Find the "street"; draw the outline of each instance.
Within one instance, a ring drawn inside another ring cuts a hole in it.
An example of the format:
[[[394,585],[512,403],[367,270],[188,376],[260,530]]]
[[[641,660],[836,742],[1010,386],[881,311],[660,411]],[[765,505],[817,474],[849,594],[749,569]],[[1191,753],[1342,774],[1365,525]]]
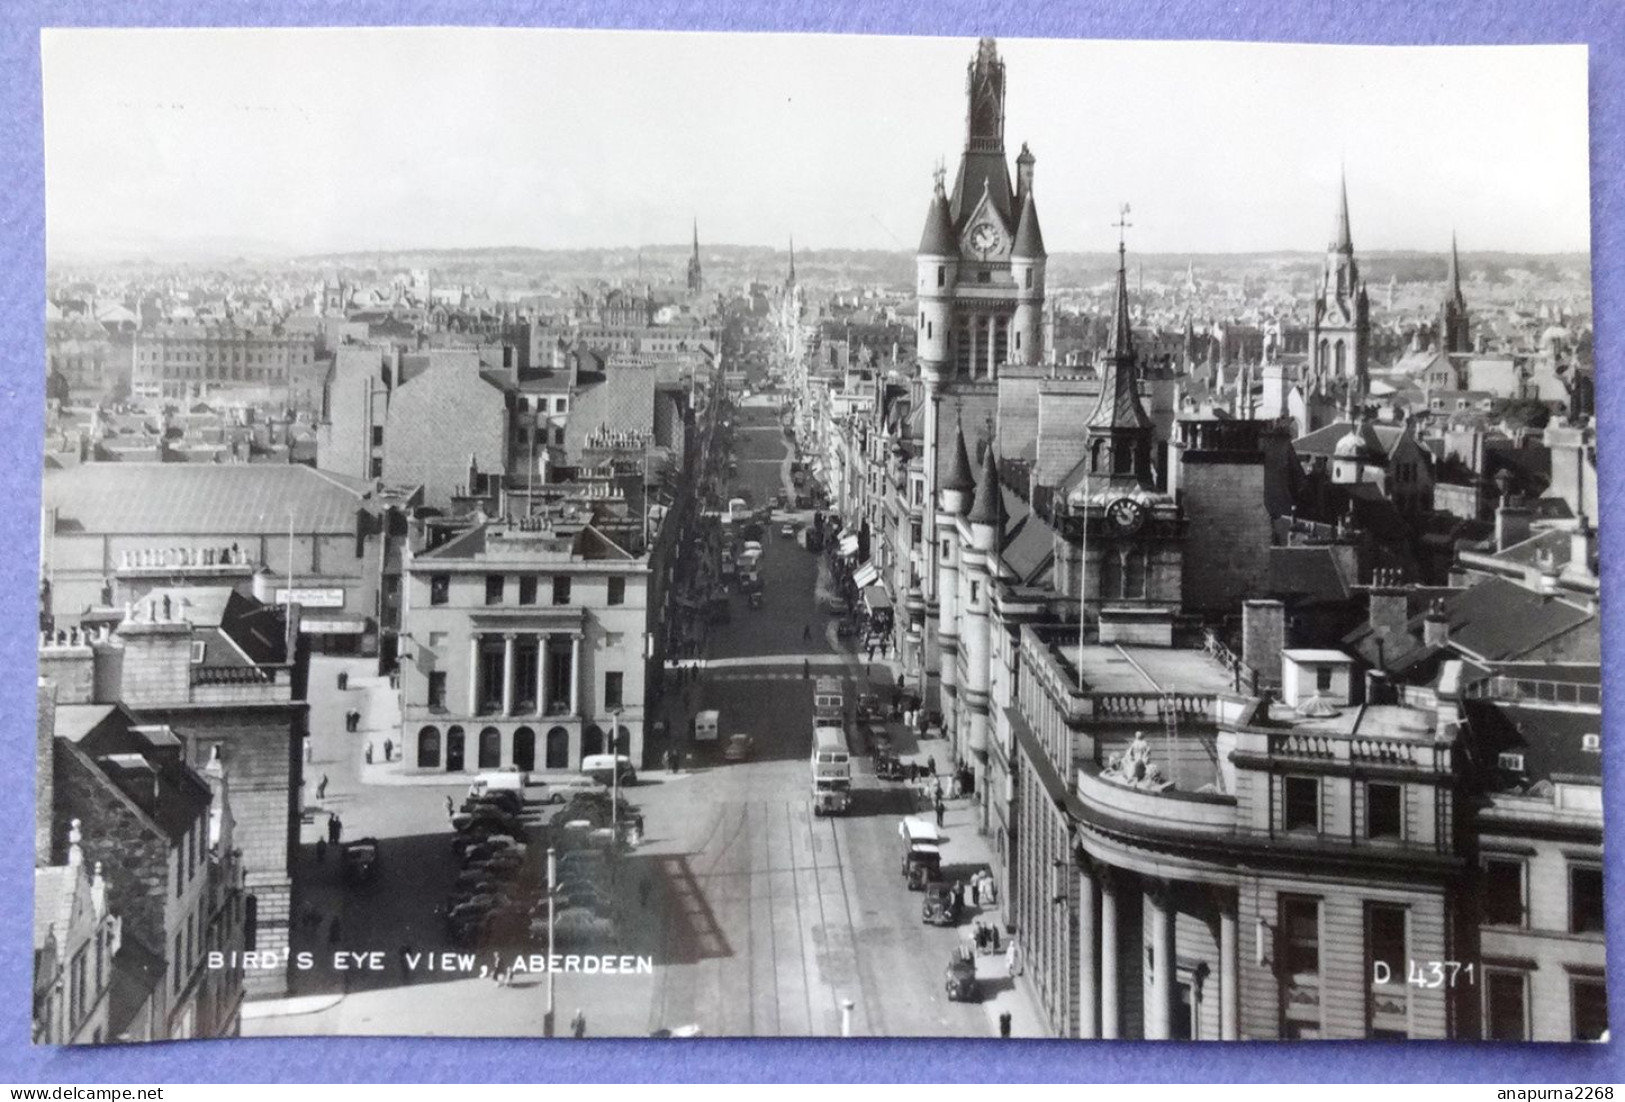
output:
[[[694,1024],[707,1035],[834,1036],[841,1034],[843,1002],[851,1000],[851,1033],[860,1036],[996,1036],[998,1011],[1013,1009],[1020,1033],[1030,1014],[1005,977],[1003,957],[982,957],[983,1004],[949,1002],[943,972],[977,916],[973,907],[957,929],[923,925],[920,894],[906,890],[900,871],[899,818],[915,811],[910,789],[874,778],[868,759],[856,753],[853,807],[844,817],[815,817],[810,806],[811,676],[843,677],[849,705],[859,691],[875,691],[888,702],[896,671],[886,662],[864,663],[814,603],[828,584],[827,567],[798,540],[780,537],[776,525],[763,542],[764,607],[755,611],[735,592],[730,623],[712,626],[699,672],[667,675],[662,705],[688,761],[674,776],[654,756],[626,796],[642,810],[648,834],[621,862],[615,887],[623,922],[615,953],[652,956],[652,975],[556,975],[558,1033],[581,1008],[589,1035],[637,1036]],[[460,801],[467,786],[380,769],[383,739],[393,734],[392,692],[358,661],[320,657],[312,660],[312,751],[306,800],[321,807],[304,826],[299,876],[306,919],[295,942],[326,965],[335,949],[384,952],[385,970],[337,972],[323,965],[295,975],[291,999],[251,1007],[243,1031],[250,1034],[539,1035],[545,1008],[545,977],[523,973],[505,988],[478,974],[497,960],[489,951],[476,955],[473,973],[402,973],[397,950],[450,950],[435,910],[458,874],[445,813],[446,796]],[[736,408],[733,433],[738,472],[728,490],[748,489],[758,504],[788,488],[790,448],[771,404]],[[341,816],[344,838],[380,838],[383,876],[370,887],[345,887],[333,851],[318,863],[315,844],[329,813]],[[969,803],[951,800],[946,813],[943,870],[948,879],[965,878],[987,862],[987,840],[976,836]],[[688,720],[702,708],[721,711],[721,740],[715,745],[686,743]],[[944,744],[917,745],[900,724],[890,725],[895,750],[906,759],[947,761]],[[735,731],[754,737],[752,760],[724,764],[720,748]],[[351,707],[363,713],[359,733],[345,733],[343,716]],[[337,689],[339,669],[352,670],[347,689]],[[313,799],[324,775],[325,799]]]

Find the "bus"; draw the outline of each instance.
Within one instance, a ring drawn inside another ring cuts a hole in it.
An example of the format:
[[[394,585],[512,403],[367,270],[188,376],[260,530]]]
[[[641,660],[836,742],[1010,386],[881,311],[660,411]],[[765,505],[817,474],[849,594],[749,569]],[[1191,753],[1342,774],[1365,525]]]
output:
[[[751,511],[749,503],[744,497],[734,497],[728,502],[727,517],[730,522],[742,521],[748,519]]]
[[[813,808],[816,815],[843,813],[850,807],[851,783],[851,759],[844,729],[838,726],[815,725],[811,763],[813,791]]]
[[[815,681],[814,694],[814,708],[815,726],[823,726],[826,722],[835,726],[844,726],[845,718],[843,687],[840,679],[833,677],[820,677]]]

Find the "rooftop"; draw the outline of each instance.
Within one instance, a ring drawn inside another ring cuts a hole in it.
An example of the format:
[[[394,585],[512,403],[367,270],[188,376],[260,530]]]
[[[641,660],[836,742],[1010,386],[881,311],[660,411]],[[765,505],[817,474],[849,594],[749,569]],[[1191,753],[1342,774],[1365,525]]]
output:
[[[1233,687],[1233,676],[1203,651],[1190,649],[1091,644],[1081,647],[1075,645],[1058,648],[1062,654],[1079,671],[1082,690],[1097,694],[1160,694],[1164,693],[1217,694],[1229,692]]]

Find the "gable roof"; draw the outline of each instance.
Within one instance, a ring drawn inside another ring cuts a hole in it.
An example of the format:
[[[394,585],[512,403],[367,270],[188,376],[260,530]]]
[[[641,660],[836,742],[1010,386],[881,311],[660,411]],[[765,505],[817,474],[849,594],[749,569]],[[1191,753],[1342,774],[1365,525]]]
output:
[[[43,480],[43,503],[56,511],[56,532],[146,536],[268,534],[286,537],[291,513],[297,533],[354,534],[357,510],[367,505],[372,488],[370,483],[298,465],[141,463],[88,464],[49,472]]]

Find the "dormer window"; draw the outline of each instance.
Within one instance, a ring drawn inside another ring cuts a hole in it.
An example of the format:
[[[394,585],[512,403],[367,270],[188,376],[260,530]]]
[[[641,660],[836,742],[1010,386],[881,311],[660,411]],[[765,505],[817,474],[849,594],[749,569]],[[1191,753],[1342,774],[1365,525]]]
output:
[[[205,661],[206,653],[206,643],[202,640],[194,640],[191,644],[191,664],[197,665],[201,664]]]

